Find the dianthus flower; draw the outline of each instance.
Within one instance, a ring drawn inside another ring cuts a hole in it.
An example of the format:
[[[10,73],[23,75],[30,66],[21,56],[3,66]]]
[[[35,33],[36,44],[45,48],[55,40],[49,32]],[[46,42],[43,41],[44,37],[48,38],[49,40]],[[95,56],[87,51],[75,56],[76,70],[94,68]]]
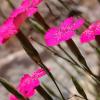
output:
[[[93,23],[89,26],[89,28],[84,31],[81,35],[80,39],[81,43],[84,43],[89,42],[93,40],[95,40],[95,36],[98,35],[100,35],[100,21],[97,21]]]
[[[41,2],[43,1],[41,0],[23,0],[23,1],[19,7],[14,10],[11,14],[6,20],[0,27],[0,44],[2,44],[8,40],[8,39],[16,34],[17,34],[18,31],[20,27],[27,18],[33,15],[37,12],[38,8],[37,7],[40,3]]]
[[[39,78],[43,77],[46,73],[43,69],[39,68],[39,69],[32,74],[33,75],[25,74],[24,75],[20,80],[19,84],[17,88],[18,92],[22,94],[24,97],[29,98],[35,94],[36,89],[40,84]],[[13,95],[10,95],[10,100],[18,100],[18,98]]]
[[[45,41],[48,47],[49,46],[55,46],[64,41],[71,39],[74,34],[75,34],[75,30],[76,30],[82,26],[84,22],[85,21],[81,18],[77,20],[76,21],[74,17],[70,17],[66,19],[57,27],[53,27],[48,30],[45,35]]]

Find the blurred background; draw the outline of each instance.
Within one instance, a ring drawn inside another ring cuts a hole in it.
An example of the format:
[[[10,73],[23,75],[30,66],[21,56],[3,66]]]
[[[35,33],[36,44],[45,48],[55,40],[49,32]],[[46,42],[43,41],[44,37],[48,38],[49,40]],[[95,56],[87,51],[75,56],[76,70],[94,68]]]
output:
[[[33,41],[30,40],[31,42],[38,51],[43,61],[51,70],[51,71],[55,77],[58,84],[65,98],[70,98],[70,100],[83,100],[82,98],[73,96],[74,95],[79,95],[69,76],[69,73],[75,76],[80,83],[84,89],[86,93],[89,100],[100,100],[100,89],[90,77],[85,73],[81,70],[77,71],[77,69],[73,67],[72,66],[72,65],[60,58],[51,54],[47,49]],[[46,22],[50,27],[56,25],[57,25],[66,18],[74,13],[76,14],[80,14],[81,13],[83,17],[84,17],[91,22],[98,20],[100,17],[100,1],[98,0],[62,0],[63,4],[57,0],[44,0],[44,2],[43,3],[39,5],[39,13],[42,15]],[[5,78],[11,82],[12,82],[16,87],[20,78],[24,73],[28,73],[31,74],[38,66],[34,63],[31,60],[27,55],[20,44],[17,38],[14,35],[14,37],[7,41],[4,45],[0,46],[0,76],[4,77]],[[85,44],[81,45],[79,41],[79,37],[77,34],[73,39],[78,46],[85,58],[92,71],[97,75],[99,75],[100,66],[99,62],[100,58],[94,49],[87,44]],[[28,23],[24,23],[22,28],[24,33],[28,37],[33,36],[33,38],[37,40],[41,43],[45,45],[44,39],[40,32],[35,28],[34,27],[34,22],[30,27]],[[8,17],[12,10],[12,7],[9,5],[8,0],[0,0],[0,23],[1,25],[4,21],[6,17]],[[46,76],[41,79],[41,84],[46,88],[48,87],[49,92],[52,91],[51,95],[52,94],[57,96],[58,97],[54,100],[60,100],[59,98],[59,94],[55,86],[50,79]],[[8,100],[9,96],[8,98],[9,93],[8,92],[5,88],[0,85],[0,96],[1,100]],[[15,7],[18,7],[22,0],[11,0],[11,1]],[[35,100],[43,100],[41,96],[37,93],[33,98]],[[65,43],[62,43],[63,47],[71,54],[73,58],[75,58],[72,54],[68,47],[67,47]],[[64,56],[65,56],[56,46],[55,48],[58,52]],[[31,27],[31,30],[28,29]]]

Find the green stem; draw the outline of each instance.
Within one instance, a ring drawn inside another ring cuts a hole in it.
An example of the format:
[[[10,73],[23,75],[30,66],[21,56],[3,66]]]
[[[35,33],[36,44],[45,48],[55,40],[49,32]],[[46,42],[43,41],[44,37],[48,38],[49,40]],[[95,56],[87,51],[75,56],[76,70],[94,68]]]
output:
[[[11,8],[15,9],[15,7],[11,1],[12,0],[7,0],[7,1],[9,4]]]
[[[71,56],[63,49],[61,45],[58,45],[58,46],[69,58],[77,65],[81,68],[83,69]]]
[[[79,65],[79,69],[80,68],[87,72],[93,79],[94,80],[99,84],[100,84],[100,78],[92,73],[92,72],[83,66],[80,66],[68,53],[60,46],[62,45],[58,45],[58,47],[71,59],[78,67]]]
[[[38,86],[36,89],[41,96],[46,100],[53,100],[51,96],[44,90],[42,86]]]
[[[55,79],[51,73],[49,73],[47,68],[45,68],[45,71],[48,72],[48,76],[50,76],[55,84],[63,100],[65,100],[65,99],[58,85],[55,80]],[[40,63],[40,65],[42,68],[47,67],[42,63]]]
[[[82,64],[85,69],[87,69],[88,72],[89,70],[89,73],[92,73],[87,64],[85,59],[82,55],[79,49],[75,43],[72,39],[70,39],[67,41],[66,42],[68,46],[72,52],[77,58],[80,63]],[[72,59],[73,59],[73,58],[72,57]]]
[[[49,27],[46,23],[42,16],[41,16],[39,12],[38,12],[34,14],[34,16],[38,23],[39,23],[43,26],[46,31],[47,29],[48,31]]]
[[[26,52],[29,56],[36,64],[40,65],[40,67],[44,69],[47,73],[50,78],[51,78],[58,90],[61,95],[63,100],[65,100],[56,82],[51,72],[49,72],[49,71],[45,65],[43,64],[37,51],[32,45],[29,41],[21,31],[20,29],[18,34],[16,34],[17,37],[20,41],[22,45]]]
[[[45,48],[49,51],[54,55],[70,63],[73,65],[75,65],[72,61],[64,57],[58,53],[51,49],[41,43],[34,39],[33,38],[32,36],[31,39],[33,41],[34,41],[41,46]]]

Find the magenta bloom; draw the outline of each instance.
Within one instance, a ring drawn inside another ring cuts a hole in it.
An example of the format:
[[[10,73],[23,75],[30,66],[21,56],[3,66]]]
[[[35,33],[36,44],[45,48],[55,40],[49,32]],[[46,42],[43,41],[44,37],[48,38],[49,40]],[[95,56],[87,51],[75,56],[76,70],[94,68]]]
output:
[[[70,37],[71,39],[74,34],[75,34],[75,30],[76,30],[82,26],[84,22],[85,21],[81,18],[77,20],[76,21],[74,17],[70,17],[66,19],[57,27],[53,27],[48,30],[45,35],[45,40],[47,45],[50,46],[55,46],[59,44],[59,43],[70,39]]]
[[[80,39],[81,43],[84,43],[89,42],[93,40],[95,40],[95,36],[98,35],[100,35],[100,21],[97,21],[93,23],[89,26],[89,28],[84,31],[81,35]]]
[[[21,78],[18,86],[17,89],[19,92],[20,93],[25,97],[28,98],[32,97],[35,93],[36,89],[35,91],[36,87],[38,87],[40,84],[39,78],[40,78],[46,74],[46,72],[42,69],[41,68],[39,69],[32,74],[33,75],[26,74]],[[10,98],[10,100],[18,100],[15,96],[11,95]]]
[[[18,90],[22,95],[26,97],[30,97],[34,95],[35,93],[35,88],[34,90],[35,86],[33,86],[38,84],[39,86],[38,82],[39,84],[39,81],[37,78],[37,82],[35,82],[36,80],[33,79],[30,75],[26,74],[21,78],[19,85],[18,86]]]
[[[29,17],[36,13],[38,9],[37,6],[38,6],[41,1],[42,3],[42,0],[23,0],[23,1],[19,7],[12,12],[8,19],[4,22],[2,26],[0,26],[0,44],[2,44],[7,41],[7,40],[18,32],[18,30],[25,20]]]
[[[14,95],[10,95],[9,98],[11,100],[18,100]]]

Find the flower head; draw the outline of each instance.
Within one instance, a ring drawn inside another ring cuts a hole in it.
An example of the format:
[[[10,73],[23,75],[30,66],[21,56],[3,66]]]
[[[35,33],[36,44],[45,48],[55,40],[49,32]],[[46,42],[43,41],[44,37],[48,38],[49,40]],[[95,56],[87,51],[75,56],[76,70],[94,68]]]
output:
[[[17,89],[19,92],[20,93],[25,97],[28,98],[34,95],[35,93],[36,86],[37,88],[40,84],[39,78],[40,78],[46,74],[44,70],[40,68],[41,69],[39,69],[32,74],[32,75],[27,74],[23,74],[25,75],[21,78],[18,86]],[[11,95],[10,98],[10,100],[17,100],[17,98],[15,96]]]
[[[43,1],[41,0],[23,0],[23,1],[19,7],[13,11],[9,17],[10,18],[6,18],[8,19],[1,25],[3,26],[0,26],[0,44],[3,44],[5,42],[11,37],[17,33],[20,27],[27,18],[31,16],[37,12],[38,8],[37,9],[38,4],[41,4],[39,3]]]
[[[97,21],[93,23],[89,26],[89,28],[84,31],[81,35],[80,39],[81,43],[84,43],[89,42],[93,40],[95,40],[95,36],[98,35],[100,35],[100,21]]]
[[[84,22],[85,21],[81,18],[77,20],[76,21],[74,17],[70,17],[66,19],[57,27],[53,27],[49,29],[46,33],[45,38],[46,44],[49,46],[53,46],[57,45],[61,42],[68,40],[71,38],[73,38],[71,37],[75,34],[75,30],[76,30],[82,26]]]
[[[9,98],[9,100],[17,100],[19,99],[14,96],[14,95],[10,95]]]
[[[30,75],[26,74],[21,78],[19,85],[18,86],[18,91],[23,95],[26,97],[29,97],[35,94],[35,88],[34,90],[35,86],[34,86],[36,83],[35,81]],[[36,82],[38,83],[40,82]],[[38,84],[38,85],[39,85],[40,84]]]

